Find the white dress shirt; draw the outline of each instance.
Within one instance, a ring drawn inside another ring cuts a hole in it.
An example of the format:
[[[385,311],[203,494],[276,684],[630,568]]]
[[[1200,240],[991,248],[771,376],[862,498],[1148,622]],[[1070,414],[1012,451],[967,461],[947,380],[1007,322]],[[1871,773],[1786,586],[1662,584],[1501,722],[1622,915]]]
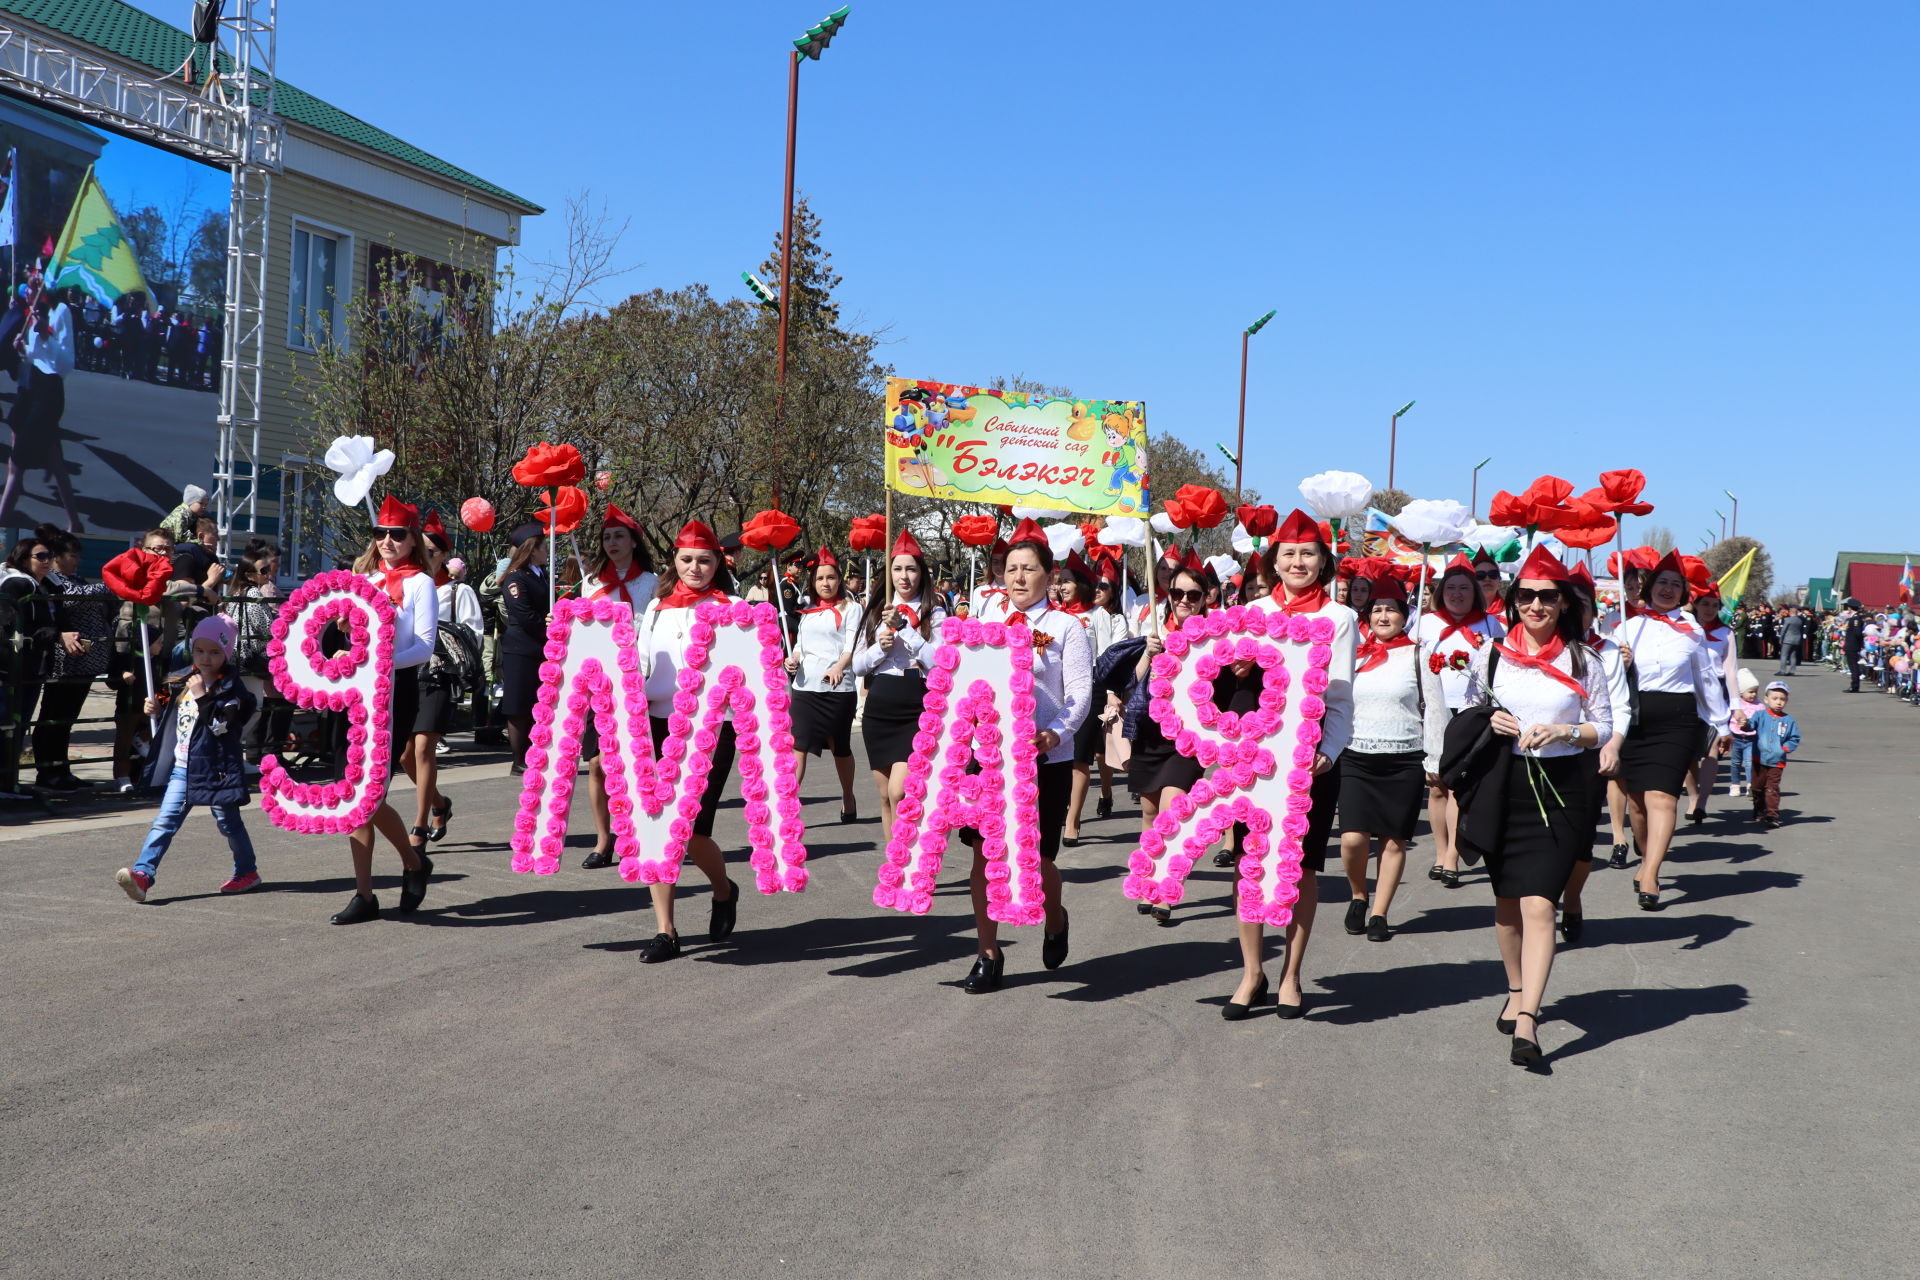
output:
[[[791,686],[795,691],[854,695],[856,691],[852,679],[844,673],[838,685],[829,685],[823,677],[832,666],[856,652],[864,616],[862,606],[844,595],[839,601],[802,610],[791,655],[799,660],[799,669],[793,674]]]
[[[1351,741],[1353,722],[1353,679],[1357,641],[1357,614],[1350,608],[1333,601],[1329,595],[1327,604],[1313,613],[1293,615],[1303,617],[1325,617],[1334,623],[1334,634],[1330,643],[1332,652],[1327,672],[1329,683],[1322,697],[1326,708],[1321,724],[1322,737],[1317,750],[1333,762]],[[1251,602],[1249,606],[1271,612],[1284,612],[1270,595]]]
[[[397,670],[418,666],[430,660],[435,648],[439,615],[438,596],[431,575],[420,571],[403,579],[402,601],[396,609],[393,667]],[[382,574],[377,570],[366,575],[368,581],[384,590]]]
[[[931,638],[923,637],[917,627],[904,628],[894,633],[894,642],[890,648],[882,649],[877,640],[878,628],[875,641],[856,650],[853,669],[856,677],[899,676],[912,671],[926,672],[931,669],[934,656],[940,645],[941,627],[947,616],[946,611],[931,603],[931,595],[923,595],[918,602],[895,599],[883,613],[879,626],[886,626],[897,609],[903,607],[916,610],[932,608]]]
[[[1074,738],[1090,710],[1092,698],[1092,641],[1080,618],[1053,607],[1043,598],[1023,613],[1036,645],[1032,670],[1036,707],[1034,718],[1035,732],[1050,730],[1058,736],[1057,745],[1042,758],[1044,763],[1071,763],[1074,756]],[[1012,607],[1010,599],[1003,596],[992,621],[1006,621],[1021,611]],[[1043,644],[1037,642],[1042,634],[1050,638]]]
[[[663,601],[656,599],[647,602],[641,618],[639,645],[650,717],[667,718],[672,714],[674,696],[678,692],[677,679],[684,651],[690,642],[690,631],[696,620],[697,605],[661,608]],[[726,594],[723,601],[730,605],[740,603],[740,597]],[[730,722],[733,715],[730,702],[723,718]],[[710,597],[718,602],[723,597]]]
[[[1511,660],[1503,653],[1494,673],[1492,695],[1513,716],[1524,730],[1535,725],[1595,725],[1598,745],[1606,743],[1612,735],[1612,712],[1605,667],[1589,650],[1583,676],[1579,677],[1580,693],[1543,672]],[[1470,672],[1469,707],[1489,702],[1486,676],[1488,663],[1496,648],[1492,644],[1475,653]],[[1591,748],[1565,742],[1558,737],[1528,752],[1521,752],[1518,736],[1512,740],[1512,754],[1527,754],[1536,757],[1569,756]],[[1569,646],[1551,662],[1555,668],[1572,676],[1573,649]]]
[[[1667,616],[1680,625],[1678,630],[1650,616],[1633,616],[1614,631],[1614,641],[1631,649],[1635,675],[1640,693],[1693,693],[1700,718],[1721,734],[1727,734],[1730,708],[1725,676],[1716,664],[1699,626],[1678,609]]]
[[[49,375],[62,376],[72,372],[75,362],[72,322],[70,309],[63,303],[56,303],[45,313],[49,332],[41,333],[38,324],[27,331],[24,347],[25,355],[39,372]]]
[[[1356,669],[1353,678],[1353,729],[1347,750],[1374,755],[1397,754],[1418,751],[1424,753],[1424,771],[1437,774],[1448,715],[1439,677],[1428,667],[1422,647],[1413,644],[1390,650],[1384,662],[1367,672]]]

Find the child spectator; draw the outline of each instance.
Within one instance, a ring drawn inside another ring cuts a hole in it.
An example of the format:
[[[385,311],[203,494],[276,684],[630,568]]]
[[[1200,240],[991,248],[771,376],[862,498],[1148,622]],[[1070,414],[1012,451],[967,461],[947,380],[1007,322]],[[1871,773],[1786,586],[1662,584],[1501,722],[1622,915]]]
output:
[[[118,870],[116,880],[134,902],[145,902],[160,863],[191,807],[199,803],[210,807],[233,855],[233,875],[219,887],[222,894],[242,893],[259,886],[255,854],[239,810],[249,799],[242,752],[242,730],[255,710],[255,700],[231,669],[237,630],[229,619],[217,615],[200,621],[192,633],[190,667],[169,677],[162,692],[144,703],[147,715],[161,715],[159,737],[149,758],[147,785],[165,787],[162,803],[135,866]]]
[[[1766,686],[1765,704],[1750,722],[1755,732],[1755,755],[1752,792],[1755,819],[1768,828],[1779,828],[1780,780],[1788,757],[1800,744],[1801,738],[1797,723],[1787,712],[1789,690],[1785,683],[1776,681]]]
[[[1739,668],[1737,675],[1739,701],[1735,704],[1730,721],[1732,771],[1731,794],[1739,796],[1749,794],[1755,739],[1755,731],[1751,723],[1752,717],[1762,710],[1762,703],[1758,701],[1759,685],[1757,678],[1749,669]]]

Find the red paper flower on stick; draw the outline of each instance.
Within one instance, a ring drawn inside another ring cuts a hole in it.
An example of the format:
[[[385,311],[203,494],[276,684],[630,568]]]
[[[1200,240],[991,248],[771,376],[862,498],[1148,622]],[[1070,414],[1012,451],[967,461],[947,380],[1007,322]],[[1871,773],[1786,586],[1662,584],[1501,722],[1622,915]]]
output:
[[[952,523],[951,530],[954,537],[965,545],[978,548],[990,546],[999,535],[999,523],[994,517],[978,514],[957,517]]]
[[[161,602],[171,575],[171,563],[167,556],[137,548],[123,552],[102,566],[102,579],[116,596],[140,605],[151,606]]]
[[[588,499],[584,490],[568,485],[557,489],[558,500],[550,503],[550,495],[542,494],[543,508],[535,513],[534,517],[541,525],[549,527],[549,533],[570,533],[578,528],[588,509]]]
[[[1270,505],[1242,505],[1235,508],[1236,518],[1250,538],[1272,538],[1277,530],[1279,519],[1276,508]]]
[[[882,549],[885,541],[886,519],[881,513],[854,518],[849,537],[849,548],[856,551],[877,551]]]
[[[1591,519],[1583,523],[1565,526],[1556,529],[1553,534],[1560,542],[1569,547],[1588,550],[1604,545],[1612,540],[1618,531],[1618,521],[1612,516],[1596,511]]]
[[[761,511],[749,519],[741,531],[740,540],[742,545],[756,550],[785,549],[799,536],[800,526],[792,517],[778,510]]]
[[[1639,517],[1651,514],[1654,509],[1653,504],[1637,501],[1646,484],[1646,476],[1636,468],[1601,472],[1599,490],[1607,497],[1607,511]]]
[[[578,484],[586,475],[584,460],[577,448],[569,444],[551,445],[543,441],[530,446],[525,457],[511,468],[516,483],[530,487],[547,487]]]
[[[1211,529],[1219,525],[1225,518],[1228,510],[1225,500],[1217,490],[1199,485],[1182,485],[1173,498],[1164,501],[1163,506],[1169,518],[1177,528]]]

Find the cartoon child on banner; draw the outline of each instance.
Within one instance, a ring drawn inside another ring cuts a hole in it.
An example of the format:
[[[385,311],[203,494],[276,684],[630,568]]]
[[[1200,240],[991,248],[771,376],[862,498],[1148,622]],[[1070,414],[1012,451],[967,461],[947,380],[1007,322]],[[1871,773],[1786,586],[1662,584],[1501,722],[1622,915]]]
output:
[[[1108,445],[1114,452],[1113,472],[1105,491],[1109,494],[1120,494],[1130,485],[1145,491],[1149,486],[1144,471],[1144,453],[1146,442],[1145,424],[1142,417],[1108,412],[1103,418],[1102,427]]]
[[[1239,606],[1192,618],[1165,637],[1165,651],[1154,659],[1149,682],[1149,710],[1176,748],[1211,771],[1161,812],[1130,858],[1122,892],[1136,901],[1178,903],[1184,895],[1184,880],[1197,861],[1237,823],[1247,826],[1237,883],[1239,919],[1283,928],[1290,924],[1302,871],[1303,846],[1312,802],[1312,763],[1321,738],[1333,634],[1333,621]],[[1217,709],[1212,682],[1227,665],[1250,660],[1265,672],[1258,708],[1241,714]]]

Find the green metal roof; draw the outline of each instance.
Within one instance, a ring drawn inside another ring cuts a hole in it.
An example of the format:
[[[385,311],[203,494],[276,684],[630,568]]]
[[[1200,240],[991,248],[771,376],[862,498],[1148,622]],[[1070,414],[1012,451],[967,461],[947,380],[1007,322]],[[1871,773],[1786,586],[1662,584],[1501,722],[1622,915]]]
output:
[[[165,76],[179,69],[193,46],[187,33],[121,0],[0,0],[0,9]],[[281,117],[511,202],[535,213],[542,207],[424,151],[283,81],[276,83],[275,108]],[[179,8],[187,9],[186,0],[179,0]]]

